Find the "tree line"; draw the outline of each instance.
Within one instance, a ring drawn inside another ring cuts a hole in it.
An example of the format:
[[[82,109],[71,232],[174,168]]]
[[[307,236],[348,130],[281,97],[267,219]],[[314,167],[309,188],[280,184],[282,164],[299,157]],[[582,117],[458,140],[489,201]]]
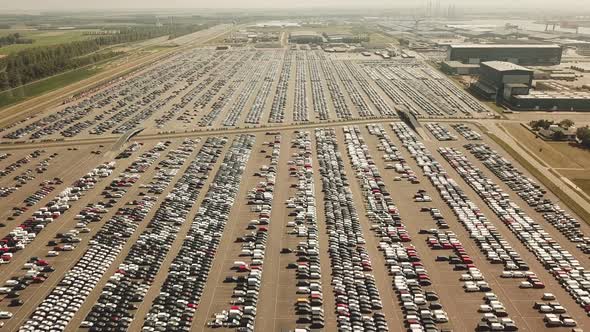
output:
[[[118,33],[109,35],[100,36],[90,39],[43,47],[32,47],[9,55],[0,59],[0,91],[13,88],[44,78],[110,58],[120,53],[114,52],[98,52],[102,48],[106,46],[140,41],[167,35],[173,38],[205,28],[204,24],[185,26],[139,27],[130,27],[120,28]]]
[[[0,47],[16,44],[32,44],[33,40],[28,38],[24,38],[18,33],[13,33],[8,35],[0,37]]]
[[[541,119],[532,121],[529,124],[533,130],[549,129],[551,125],[557,125],[562,128],[566,130],[572,128],[575,124],[573,120],[567,119],[557,122],[550,120]],[[587,126],[576,128],[576,137],[579,141],[580,145],[586,148],[590,148],[590,126]],[[565,138],[565,134],[561,131],[555,131],[552,138],[556,140],[561,140]]]

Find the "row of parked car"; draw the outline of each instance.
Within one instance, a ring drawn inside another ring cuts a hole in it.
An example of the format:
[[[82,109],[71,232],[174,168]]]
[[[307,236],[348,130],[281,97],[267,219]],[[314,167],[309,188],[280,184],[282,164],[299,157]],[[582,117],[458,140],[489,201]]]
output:
[[[403,96],[402,92],[387,79],[380,75],[376,68],[372,66],[368,65],[361,65],[361,67],[370,79],[377,84],[393,102],[393,103],[397,105],[402,105],[406,109],[412,114],[417,117],[422,117],[421,113],[414,103],[410,102],[407,98]]]
[[[58,186],[64,183],[60,178],[57,177],[52,180],[46,180],[38,184],[40,188],[30,195],[26,197],[23,201],[24,206],[20,207],[20,211],[24,213],[24,209],[34,206],[50,194],[55,190],[55,186]]]
[[[247,61],[248,55],[245,53],[228,52],[232,55],[227,59],[225,65],[212,72],[210,76],[214,76],[213,78],[214,82],[206,89],[194,103],[195,110],[203,110],[213,99],[231,80],[230,80],[242,66],[243,61]]]
[[[537,222],[510,199],[510,195],[506,193],[463,155],[458,149],[448,148],[439,148],[439,152],[486,203],[497,216],[534,255],[539,261],[556,279],[565,290],[569,292],[573,299],[583,307],[586,312],[590,314],[590,274],[570,252],[564,248],[544,230],[543,226]]]
[[[13,253],[24,248],[33,241],[36,237],[45,227],[70,209],[70,203],[76,201],[102,179],[108,177],[112,172],[115,166],[115,162],[110,162],[98,166],[82,177],[74,182],[71,186],[63,190],[43,207],[40,208],[33,212],[32,216],[16,227],[0,241],[0,250],[3,254],[0,259],[0,263],[5,264],[10,262]]]
[[[399,210],[389,192],[362,136],[359,127],[344,127],[345,142],[351,163],[362,190],[369,220],[372,224],[371,229],[380,240],[379,248],[383,253],[388,271],[393,277],[393,287],[397,295],[404,314],[405,324],[409,331],[440,331],[436,324],[449,322],[448,316],[439,302],[436,293],[428,288],[432,282],[414,246],[403,244],[412,241],[399,214]]]
[[[113,128],[112,133],[121,134],[138,127],[143,122],[161,110],[170,102],[182,93],[183,95],[190,85],[188,81],[201,64],[198,60],[209,59],[214,56],[211,51],[203,50],[194,50],[190,52],[183,53],[169,61],[162,64],[143,74],[141,76],[149,75],[151,80],[136,86],[141,92],[136,94],[132,93],[130,98],[116,104],[111,110],[103,114],[108,115],[115,113],[107,119],[102,119],[98,125],[91,130],[91,134],[101,134]],[[168,109],[173,112],[178,110],[178,105],[173,105]],[[100,113],[97,117],[104,116]],[[164,116],[169,113],[165,112]]]
[[[374,105],[378,111],[382,116],[392,116],[396,115],[396,113],[383,98],[368,81],[359,69],[357,64],[352,61],[344,61],[344,67],[347,68],[350,73],[351,77],[349,76],[352,79],[357,83],[369,98]]]
[[[185,124],[189,124],[194,118],[189,116],[191,109],[189,106],[198,95],[208,87],[216,76],[214,70],[228,58],[229,54],[225,52],[214,51],[206,49],[195,50],[196,56],[193,56],[193,63],[191,69],[178,76],[185,81],[182,90],[188,90],[181,96],[180,100],[159,115],[154,121],[156,128],[161,129],[170,121],[176,117],[176,120],[182,120]],[[183,113],[179,116],[177,115]]]
[[[348,94],[359,115],[362,117],[369,117],[374,116],[374,112],[369,106],[360,92],[356,87],[354,83],[356,80],[356,78],[351,77],[349,73],[347,68],[343,65],[341,61],[335,61],[331,60],[327,60],[331,65],[334,70],[337,74],[341,82]]]
[[[364,244],[366,243],[360,223],[359,216],[354,203],[347,176],[344,171],[345,166],[341,154],[338,150],[338,141],[334,129],[315,129],[316,147],[322,180],[322,189],[324,193],[324,207],[325,219],[329,240],[329,246],[328,250],[332,272],[331,281],[334,294],[338,331],[388,331],[388,327],[381,309],[383,305],[372,271],[372,263]]]
[[[234,274],[225,278],[224,283],[233,283],[232,299],[230,303],[230,308],[214,314],[208,325],[214,327],[224,327],[234,328],[241,332],[254,332],[258,299],[261,289],[264,262],[266,253],[266,246],[268,238],[268,229],[272,223],[272,207],[274,196],[274,188],[276,180],[276,175],[280,153],[281,135],[274,135],[272,141],[262,144],[273,150],[265,156],[269,159],[269,165],[263,164],[255,175],[261,178],[254,188],[249,190],[246,198],[248,204],[256,215],[255,219],[251,219],[246,227],[246,233],[236,239],[240,246],[239,258],[245,260],[235,261],[231,268]],[[260,153],[268,153],[264,150]]]
[[[243,82],[250,79],[250,74],[257,68],[252,62],[248,60],[252,55],[246,56],[235,62],[232,67],[231,67],[213,84],[211,89],[207,93],[207,100],[214,97],[217,92],[223,87],[227,85],[226,89],[222,94],[218,96],[215,102],[210,106],[211,110],[200,119],[198,123],[199,127],[204,127],[213,125],[217,118],[232,99],[234,94],[238,91],[242,83]],[[214,94],[210,96],[210,98],[208,94]],[[205,106],[200,107],[204,108]]]
[[[118,209],[114,215],[100,229],[93,237],[81,258],[64,276],[60,282],[36,309],[20,330],[24,331],[51,330],[49,329],[64,330],[68,324],[122,248],[122,246],[155,204],[155,197],[141,195],[139,198]],[[75,218],[77,222],[75,228],[65,233],[57,233],[56,239],[48,242],[49,250],[46,255],[48,260],[60,255],[60,251],[71,251],[75,249],[75,245],[81,241],[82,234],[90,232],[89,224],[97,222],[117,203],[117,199],[110,199],[109,201],[103,202],[90,203],[80,211]],[[148,158],[162,149],[166,145],[158,145],[140,156],[138,160]],[[131,171],[129,167],[120,174],[120,178]],[[42,266],[38,259],[35,265]],[[105,190],[112,185],[114,180]],[[38,275],[32,278],[39,278]],[[28,273],[35,269],[31,269]]]
[[[431,67],[421,63],[421,65],[416,67],[402,67],[408,71],[411,71],[412,76],[413,76],[420,80],[431,89],[434,93],[440,97],[451,106],[452,111],[458,111],[467,116],[474,112],[479,113],[485,113],[490,112],[486,108],[468,93],[456,85],[441,73]]]
[[[41,174],[45,172],[48,168],[50,164],[50,161],[57,157],[58,153],[54,153],[40,161],[35,165],[27,169],[21,173],[15,176],[11,179],[15,182],[6,186],[0,187],[0,197],[7,197],[18,190],[25,185],[34,180],[37,174]],[[28,160],[17,167],[22,167],[28,163],[30,159],[25,159],[28,157],[24,157],[26,158],[20,160]],[[9,174],[10,172],[6,173]]]
[[[186,125],[193,123],[198,115],[200,108],[198,105],[206,100],[210,101],[213,95],[209,89],[214,86],[214,82],[227,67],[226,61],[230,61],[237,54],[230,52],[219,51],[214,54],[214,59],[203,64],[193,76],[187,78],[187,82],[191,88],[181,99],[181,103],[175,104],[177,110],[168,112],[155,120],[157,128],[163,128],[169,120],[168,118],[176,116],[180,112],[176,119]]]
[[[545,220],[563,234],[567,239],[576,244],[581,251],[586,254],[590,254],[590,238],[581,231],[581,222],[565,211],[562,207],[555,203],[545,196],[546,192],[538,183],[524,174],[507,160],[486,144],[470,144],[463,146],[477,158],[501,180],[506,184],[530,206],[542,215]]]
[[[159,85],[167,83],[159,79],[170,77],[175,71],[184,69],[188,67],[180,61],[170,61],[151,68],[140,74],[113,85],[101,91],[51,114],[17,129],[5,135],[5,138],[17,139],[30,135],[31,139],[43,138],[58,132],[63,136],[70,137],[77,135],[83,130],[94,125],[109,124],[113,127],[122,123],[128,117],[135,113],[126,110],[125,105],[136,105],[138,99],[145,96],[148,92],[162,87]],[[121,117],[116,119],[105,119],[104,108],[110,105],[114,105],[110,112],[121,112],[125,114]]]
[[[204,199],[192,221],[191,226],[168,270],[167,276],[158,294],[154,300],[145,319],[142,331],[190,331],[192,319],[199,304],[215,256],[231,209],[234,203],[244,171],[254,143],[254,135],[240,135],[233,141],[208,189]]]
[[[459,220],[470,234],[488,261],[493,264],[503,264],[505,270],[515,270],[526,271],[530,268],[524,261],[521,256],[504,238],[476,204],[470,200],[466,194],[452,177],[451,178],[431,153],[405,123],[393,123],[392,128],[404,146],[423,170],[423,174],[429,178],[441,197],[453,211]]]
[[[368,124],[367,128],[370,134],[376,136],[379,141],[378,150],[384,153],[382,157],[386,163],[385,169],[394,169],[399,175],[394,178],[395,182],[404,179],[418,185],[419,181],[413,170],[404,158],[398,148],[393,142],[390,137],[386,132],[382,124]]]
[[[402,123],[393,123],[391,127],[404,146],[416,161],[433,185],[438,191],[441,197],[453,211],[458,219],[468,231],[482,253],[491,264],[504,264],[505,273],[510,273],[511,277],[518,274],[518,278],[528,278],[529,267],[524,262],[521,257],[500,234],[492,223],[488,221],[476,204],[471,201],[456,182],[452,179],[408,126]],[[484,278],[481,272],[474,266],[469,266],[470,257],[461,257],[460,254],[467,254],[463,251],[457,251],[455,256],[443,256],[437,257],[438,261],[454,261],[461,266],[458,271],[469,271],[460,278],[471,283],[465,285],[465,291],[486,291],[484,298],[487,306],[498,301],[498,297],[493,293],[489,292],[488,285],[476,283]],[[476,329],[480,331],[509,331],[517,328],[512,320],[506,319],[504,313],[494,313],[494,307],[480,307],[479,312],[483,314],[481,320]],[[446,241],[432,243],[431,248],[454,248],[447,233]],[[440,215],[428,208],[435,220]],[[438,230],[420,232],[427,234],[438,234]],[[535,274],[530,273],[531,280],[538,280]],[[464,247],[453,240],[459,248]],[[497,308],[501,311],[503,305]],[[462,258],[467,258],[464,263]]]
[[[335,113],[339,119],[349,119],[353,117],[353,115],[347,104],[344,94],[339,85],[337,81],[333,72],[334,71],[334,67],[332,63],[329,59],[319,60],[320,68],[322,69],[324,80],[326,84],[330,94]]]
[[[245,119],[245,123],[252,124],[259,124],[267,102],[268,98],[270,95],[271,89],[279,72],[279,61],[272,59],[267,60],[269,68],[264,75],[262,79],[262,83],[250,109]]]
[[[424,85],[421,80],[418,80],[406,73],[403,67],[410,67],[414,63],[406,61],[403,66],[375,66],[376,71],[384,78],[396,89],[398,94],[402,94],[405,99],[409,100],[409,103],[417,105],[420,112],[415,116],[424,117],[424,111],[428,117],[442,117],[446,114],[452,114],[451,107],[435,96],[433,92]]]
[[[426,123],[425,126],[436,139],[440,141],[452,141],[457,140],[457,137],[451,133],[448,129],[449,128],[444,127],[438,123]]]
[[[260,93],[260,90],[257,90],[259,81],[262,79],[264,74],[269,67],[260,64],[266,64],[266,62],[251,62],[252,70],[245,78],[245,82],[239,94],[233,104],[228,108],[226,117],[222,126],[231,127],[235,126],[243,113],[250,98],[255,92]]]
[[[273,95],[273,99],[269,115],[268,122],[271,123],[283,123],[285,116],[285,111],[287,100],[287,95],[291,69],[293,54],[294,53],[290,51],[286,51],[283,58],[281,71],[280,72],[276,89]]]
[[[468,125],[459,123],[454,123],[456,124],[451,124],[451,127],[455,129],[458,133],[466,139],[472,141],[477,140],[481,140],[482,138],[481,134],[480,134],[476,131],[470,127]]]
[[[144,73],[135,78],[130,80],[129,86],[125,87],[118,93],[120,97],[109,101],[103,108],[108,108],[95,116],[94,120],[99,122],[89,132],[94,135],[101,135],[126,122],[126,120],[133,117],[142,109],[150,108],[152,103],[156,104],[161,102],[160,97],[164,96],[165,92],[171,89],[173,85],[171,81],[176,75],[180,73],[181,68],[178,64],[174,67],[167,65],[162,66],[165,71],[160,71],[155,69]],[[183,63],[185,70],[189,68],[186,63]]]
[[[297,183],[290,186],[295,189],[295,194],[286,201],[287,208],[292,210],[289,214],[292,218],[286,225],[289,229],[288,234],[302,240],[298,243],[295,253],[297,257],[297,262],[292,264],[296,269],[297,287],[297,293],[306,297],[299,297],[294,305],[294,310],[298,317],[297,323],[312,329],[324,328],[323,292],[321,282],[322,277],[319,254],[320,250],[316,208],[314,174],[314,166],[312,154],[311,136],[309,132],[298,132],[291,142],[292,149],[296,149],[288,163],[290,177],[297,177]],[[289,248],[283,248],[282,253],[294,252]]]
[[[330,118],[328,104],[322,83],[316,53],[311,52],[307,54],[307,62],[309,66],[309,70],[312,100],[313,104],[313,108],[314,112],[320,120],[327,120]]]
[[[190,140],[186,141],[173,157],[184,161],[180,163],[173,163],[168,167],[179,169],[185,161],[189,161],[188,165],[158,208],[146,227],[133,244],[115,273],[109,278],[109,282],[103,288],[102,295],[95,304],[85,320],[95,329],[100,331],[112,329],[118,330],[128,328],[134,316],[133,302],[142,302],[147,291],[151,286],[165,258],[177,237],[182,224],[186,221],[187,216],[195,202],[210,172],[217,160],[226,142],[226,138],[210,137],[203,144],[197,154],[193,157],[193,152],[196,147],[196,143]],[[167,177],[163,186],[169,186],[173,177]]]
[[[34,159],[38,158],[47,151],[44,150],[35,150],[23,157],[13,162],[0,171],[0,178],[4,177],[8,175],[23,166],[29,163]]]
[[[307,76],[307,63],[306,58],[304,53],[300,51],[295,52],[295,67],[296,73],[295,77],[294,96],[293,119],[296,123],[297,122],[309,121],[308,107],[307,100],[307,85],[308,81]]]
[[[449,249],[453,250],[454,255],[441,255],[437,256],[436,260],[442,262],[447,262],[454,266],[453,270],[458,271],[462,273],[459,280],[463,282],[463,288],[465,292],[484,292],[483,296],[484,304],[480,305],[477,311],[483,315],[475,330],[478,331],[488,331],[498,329],[505,331],[514,331],[519,330],[515,322],[509,317],[504,305],[492,291],[492,289],[485,279],[483,274],[474,264],[471,258],[467,253],[462,243],[459,241],[454,233],[450,231],[441,232],[435,229],[428,232],[431,235],[425,240],[431,248],[440,250]],[[526,274],[522,273],[522,278]],[[526,273],[532,273],[528,270]],[[511,271],[507,272],[512,275]]]

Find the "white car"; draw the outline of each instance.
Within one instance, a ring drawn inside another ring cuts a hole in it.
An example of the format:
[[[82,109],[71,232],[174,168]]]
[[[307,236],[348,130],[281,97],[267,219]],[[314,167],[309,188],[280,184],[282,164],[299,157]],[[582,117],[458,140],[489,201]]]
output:
[[[14,315],[10,312],[6,311],[0,311],[0,319],[7,319],[12,317]]]

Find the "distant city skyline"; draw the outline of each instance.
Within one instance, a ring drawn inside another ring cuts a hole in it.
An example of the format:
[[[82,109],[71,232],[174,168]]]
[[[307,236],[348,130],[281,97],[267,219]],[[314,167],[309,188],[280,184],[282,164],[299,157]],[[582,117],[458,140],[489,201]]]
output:
[[[261,9],[300,8],[298,9],[327,7],[342,8],[394,8],[398,7],[413,8],[421,7],[426,8],[427,0],[416,1],[386,0],[302,0],[295,1],[287,0],[249,0],[245,1],[231,0],[202,1],[186,0],[165,1],[161,0],[112,0],[90,1],[68,0],[54,0],[42,3],[38,0],[0,0],[0,9],[9,10],[22,10],[33,11],[56,10],[105,9],[155,9],[178,8],[207,8],[211,9],[218,8],[223,9],[242,8]],[[521,0],[517,1],[505,0],[495,0],[491,2],[467,0],[440,0],[440,7],[442,11],[450,5],[460,6],[467,9],[487,7],[499,12],[503,9],[531,7],[537,10],[554,8],[566,11],[570,8],[577,10],[590,10],[590,1],[563,0],[559,1],[549,1]],[[437,0],[431,0],[436,5]]]

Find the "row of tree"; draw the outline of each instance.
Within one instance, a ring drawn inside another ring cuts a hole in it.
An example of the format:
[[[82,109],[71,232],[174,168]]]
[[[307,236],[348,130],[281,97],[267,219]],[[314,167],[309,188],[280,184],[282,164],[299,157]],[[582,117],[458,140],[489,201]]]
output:
[[[558,123],[552,120],[548,120],[542,119],[540,120],[534,120],[529,123],[529,124],[534,130],[547,129],[552,125],[558,125],[562,128],[567,130],[567,129],[571,128],[575,124],[572,120],[568,119],[563,120]]]
[[[16,44],[32,44],[33,40],[28,38],[24,38],[18,33],[13,33],[5,36],[1,36],[0,39],[0,47]]]
[[[0,59],[0,91],[13,88],[72,69],[87,65],[115,56],[118,53],[108,52],[97,52],[106,46],[140,41],[167,35],[176,37],[196,31],[205,27],[204,25],[179,26],[173,26],[157,27],[129,27],[119,29],[119,33],[108,35],[99,36],[90,39],[51,46],[29,48],[9,55]]]
[[[571,128],[575,125],[574,121],[569,119],[565,119],[557,123],[555,121],[542,119],[540,120],[531,121],[529,124],[534,130],[547,129],[552,125],[558,125],[562,128],[566,130]],[[576,137],[582,146],[586,148],[590,148],[590,127],[588,126],[576,128]],[[562,130],[558,130],[553,133],[553,139],[557,140],[561,140],[565,139],[565,134]]]

